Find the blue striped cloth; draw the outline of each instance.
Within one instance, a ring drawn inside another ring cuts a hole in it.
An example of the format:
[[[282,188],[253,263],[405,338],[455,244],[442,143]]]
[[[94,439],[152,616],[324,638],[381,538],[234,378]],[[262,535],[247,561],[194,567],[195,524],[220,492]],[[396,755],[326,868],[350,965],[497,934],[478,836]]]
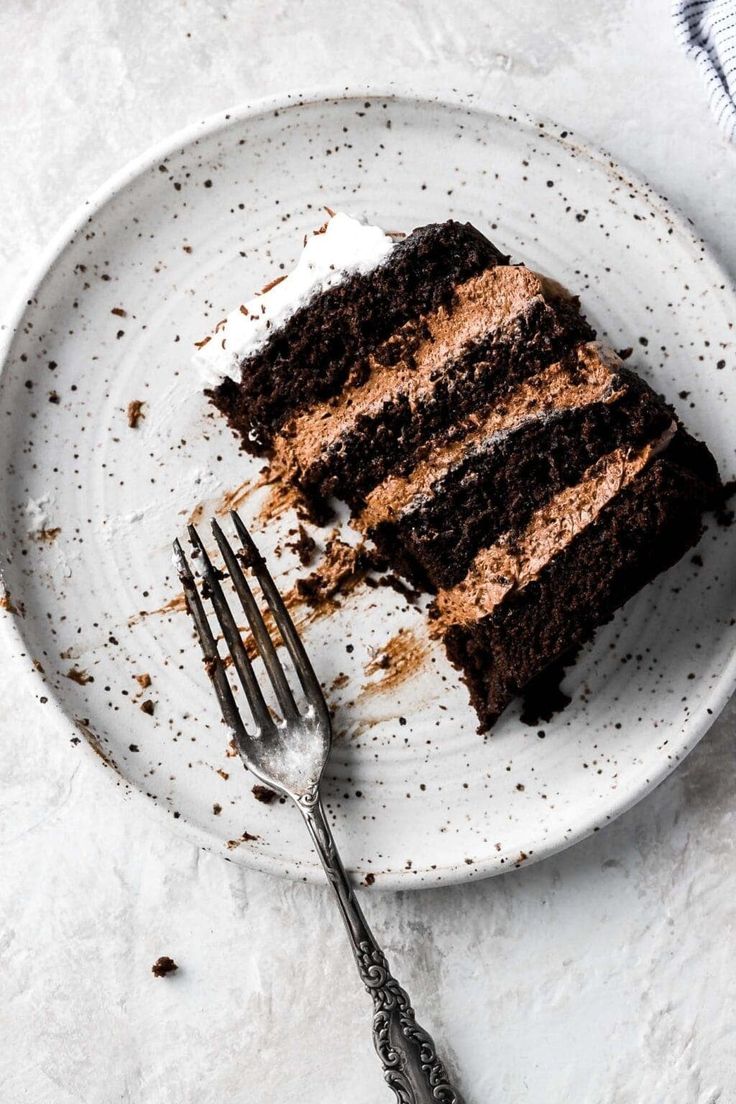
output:
[[[710,107],[718,125],[729,140],[736,140],[736,0],[674,0],[673,11],[678,37],[688,55],[694,58],[705,80]]]

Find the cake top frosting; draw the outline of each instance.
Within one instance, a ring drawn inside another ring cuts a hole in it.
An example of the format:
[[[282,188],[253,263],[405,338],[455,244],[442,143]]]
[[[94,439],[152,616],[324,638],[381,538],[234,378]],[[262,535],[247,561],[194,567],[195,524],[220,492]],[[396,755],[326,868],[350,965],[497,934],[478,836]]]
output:
[[[207,384],[214,386],[226,377],[239,379],[239,364],[263,346],[273,331],[281,326],[301,307],[313,297],[338,283],[351,274],[368,272],[386,259],[394,245],[392,238],[377,226],[364,223],[342,212],[330,216],[323,227],[309,235],[295,268],[289,274],[275,280],[254,297],[241,305],[218,324],[212,334],[199,344],[194,360]]]

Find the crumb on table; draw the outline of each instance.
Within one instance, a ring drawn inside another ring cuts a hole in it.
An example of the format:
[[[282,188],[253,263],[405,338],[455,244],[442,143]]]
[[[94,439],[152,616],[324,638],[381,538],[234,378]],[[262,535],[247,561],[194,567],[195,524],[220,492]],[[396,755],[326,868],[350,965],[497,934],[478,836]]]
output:
[[[150,969],[155,977],[163,977],[178,970],[178,966],[174,960],[168,956],[160,956]]]

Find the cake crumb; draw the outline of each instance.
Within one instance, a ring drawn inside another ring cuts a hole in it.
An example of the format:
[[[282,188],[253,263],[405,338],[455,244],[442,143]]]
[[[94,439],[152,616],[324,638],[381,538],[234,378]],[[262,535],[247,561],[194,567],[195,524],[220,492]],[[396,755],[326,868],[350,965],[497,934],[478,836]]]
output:
[[[316,570],[304,578],[298,579],[296,584],[297,594],[308,604],[314,606],[334,604],[337,594],[346,595],[365,579],[366,573],[374,568],[374,562],[370,550],[362,543],[357,546],[351,546],[337,537],[332,537],[328,542],[322,562]]]
[[[160,956],[151,967],[151,971],[155,977],[163,977],[169,974],[177,972],[178,966],[174,960],[168,956]]]
[[[94,677],[89,674],[86,670],[75,667],[71,667],[67,673],[66,671],[66,677],[71,680],[82,686],[94,681]]]
[[[257,784],[252,787],[252,793],[255,798],[263,804],[270,805],[278,796],[276,792],[267,786],[261,784]]]
[[[287,546],[296,553],[302,566],[309,566],[313,560],[316,547],[316,543],[313,537],[309,534],[300,522],[298,529],[296,538],[291,542],[287,542]]]
[[[230,850],[237,848],[242,843],[256,841],[260,839],[259,835],[252,834],[245,830],[239,838],[226,841],[226,847]]]
[[[127,418],[128,426],[134,429],[138,427],[139,423],[145,416],[143,411],[144,403],[142,400],[132,400],[127,407]]]
[[[154,715],[155,707],[155,703],[150,699],[146,699],[141,703],[140,708],[144,713],[150,716]]]

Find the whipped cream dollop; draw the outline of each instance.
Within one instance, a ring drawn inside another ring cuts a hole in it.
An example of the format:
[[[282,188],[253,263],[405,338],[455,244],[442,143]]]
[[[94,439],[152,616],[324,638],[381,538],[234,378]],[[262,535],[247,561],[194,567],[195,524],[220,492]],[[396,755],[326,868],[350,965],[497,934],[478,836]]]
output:
[[[239,366],[243,359],[255,353],[266,341],[272,332],[284,324],[296,311],[313,297],[355,273],[366,273],[381,264],[388,256],[394,245],[393,239],[377,226],[367,224],[339,211],[331,216],[323,228],[310,234],[298,262],[291,273],[267,286],[262,292],[240,306],[219,323],[212,334],[201,344],[193,359],[208,386],[215,386],[225,377],[239,379]]]

